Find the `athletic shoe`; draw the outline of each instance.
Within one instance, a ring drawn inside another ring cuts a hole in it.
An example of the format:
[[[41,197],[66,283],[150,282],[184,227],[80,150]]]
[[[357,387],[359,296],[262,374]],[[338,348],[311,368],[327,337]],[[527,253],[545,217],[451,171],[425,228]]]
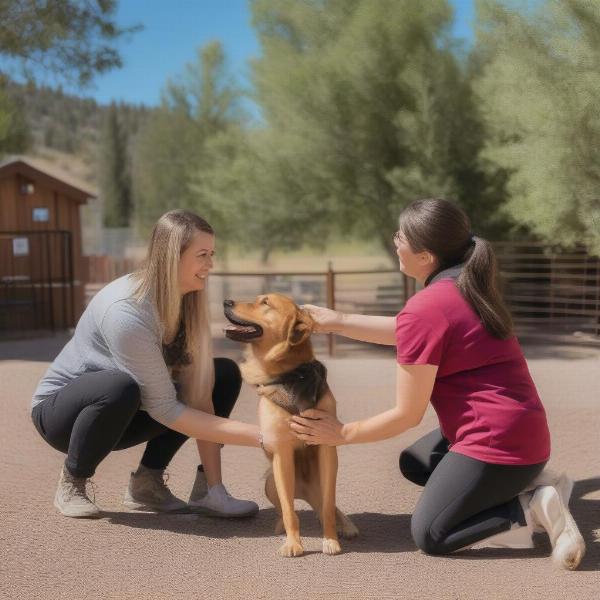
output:
[[[124,499],[124,505],[131,509],[138,510],[146,510],[160,512],[178,512],[187,510],[187,504],[182,500],[173,495],[165,483],[168,478],[163,469],[150,469],[140,465],[137,472],[131,474],[129,484]]]
[[[197,472],[196,479],[188,503],[188,507],[190,511],[208,516],[221,517],[246,517],[251,516],[257,513],[259,508],[256,502],[237,499],[231,496],[223,484],[217,484],[209,489],[207,485],[205,475],[203,471],[199,469]]]
[[[542,528],[548,533],[553,550],[552,556],[554,561],[560,566],[567,569],[576,569],[585,554],[586,547],[582,536],[566,504],[573,484],[569,485],[570,480],[567,478],[562,480],[561,484],[557,487],[547,485],[538,487],[533,494],[525,512],[526,518],[533,527]]]
[[[87,495],[86,489],[87,483],[93,484],[86,478],[74,477],[63,464],[54,501],[54,505],[64,516],[76,518],[94,518],[99,516],[101,511]]]

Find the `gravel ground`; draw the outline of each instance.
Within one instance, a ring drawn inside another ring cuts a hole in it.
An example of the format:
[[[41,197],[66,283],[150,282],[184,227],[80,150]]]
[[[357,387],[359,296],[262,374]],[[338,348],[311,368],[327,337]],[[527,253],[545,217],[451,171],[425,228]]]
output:
[[[396,464],[400,450],[436,426],[435,416],[429,412],[420,427],[388,442],[339,449],[338,504],[362,530],[359,539],[343,542],[344,553],[334,558],[321,554],[318,522],[306,505],[298,505],[306,554],[298,559],[283,559],[276,552],[282,540],[272,534],[276,515],[261,491],[266,463],[261,451],[230,446],[223,450],[224,479],[233,494],[258,501],[261,509],[257,517],[238,521],[218,520],[188,515],[161,515],[127,512],[120,502],[131,470],[137,466],[143,447],[112,453],[98,468],[96,499],[105,516],[97,520],[75,520],[59,516],[51,504],[63,456],[46,445],[33,428],[29,416],[29,400],[38,380],[67,338],[60,336],[0,343],[0,401],[6,412],[0,427],[3,451],[0,457],[0,539],[3,550],[0,565],[0,599],[138,599],[190,598],[223,599],[271,598],[386,599],[596,599],[600,597],[600,350],[540,345],[525,347],[530,367],[547,409],[553,437],[553,467],[567,469],[576,482],[571,507],[588,545],[588,553],[577,573],[554,569],[547,540],[539,536],[535,550],[478,550],[443,558],[428,557],[417,550],[410,537],[410,516],[420,489],[401,478]],[[348,347],[338,358],[325,359],[342,420],[361,418],[387,408],[393,400],[395,366],[392,354]],[[195,445],[188,441],[171,464],[169,484],[175,493],[186,498],[193,481],[196,459]],[[233,417],[256,422],[256,400],[253,390],[245,386]],[[236,348],[218,340],[219,354],[240,357]]]

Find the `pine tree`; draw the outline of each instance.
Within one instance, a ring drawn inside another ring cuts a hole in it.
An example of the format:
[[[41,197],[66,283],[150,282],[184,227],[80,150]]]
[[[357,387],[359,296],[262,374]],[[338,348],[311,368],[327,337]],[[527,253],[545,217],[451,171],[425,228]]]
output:
[[[7,89],[4,79],[0,77],[0,157],[5,154],[17,153],[21,153],[27,150],[31,143],[31,133],[27,124],[25,114],[21,105],[17,103]]]
[[[104,223],[106,227],[127,227],[130,222],[132,208],[131,191],[127,151],[127,141],[120,124],[118,110],[114,101],[110,106],[109,110],[105,117],[101,140],[100,175],[100,191],[104,209]]]

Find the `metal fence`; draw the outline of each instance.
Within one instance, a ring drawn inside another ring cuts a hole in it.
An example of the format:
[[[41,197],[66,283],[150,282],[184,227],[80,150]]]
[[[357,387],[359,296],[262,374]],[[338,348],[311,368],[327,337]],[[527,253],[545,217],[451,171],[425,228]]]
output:
[[[495,244],[501,273],[504,294],[513,314],[517,330],[523,332],[542,330],[546,333],[568,333],[579,332],[600,339],[600,258],[588,254],[583,250],[566,251],[540,243],[501,242]],[[273,292],[285,293],[300,304],[310,303],[333,307],[343,311],[367,314],[393,315],[400,311],[407,300],[416,290],[413,282],[394,269],[362,271],[338,271],[331,269],[321,272],[256,272],[252,273],[224,272],[212,272],[209,289],[212,321],[217,326],[224,325],[223,299],[250,299],[259,294]],[[89,257],[90,280],[97,285],[89,287],[89,296],[103,283],[132,270],[135,266],[131,261],[111,259],[107,257]]]
[[[67,231],[0,231],[0,337],[16,335],[23,331],[64,329],[72,325],[74,318],[74,295],[73,262],[71,233]]]
[[[504,285],[504,294],[513,314],[517,327],[523,330],[535,328],[556,332],[580,332],[598,337],[600,333],[600,257],[590,255],[583,249],[566,251],[540,243],[495,243]]]

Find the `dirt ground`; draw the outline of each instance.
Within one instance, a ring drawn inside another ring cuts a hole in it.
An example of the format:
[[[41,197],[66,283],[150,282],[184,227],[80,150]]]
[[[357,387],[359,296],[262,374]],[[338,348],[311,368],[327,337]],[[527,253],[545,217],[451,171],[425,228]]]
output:
[[[535,550],[473,550],[442,558],[427,557],[416,549],[410,537],[410,515],[419,496],[419,488],[401,478],[397,465],[399,451],[435,426],[435,415],[429,412],[420,427],[388,442],[340,448],[338,503],[362,530],[359,539],[343,542],[344,553],[335,557],[321,555],[318,522],[307,506],[298,505],[306,554],[302,558],[284,559],[276,554],[282,538],[272,535],[276,515],[261,491],[266,461],[259,450],[228,446],[223,450],[224,478],[232,494],[257,500],[261,509],[257,517],[246,520],[220,520],[188,515],[162,515],[126,512],[121,502],[129,475],[141,457],[142,446],[112,454],[101,464],[95,477],[97,503],[105,512],[99,520],[75,520],[59,516],[51,504],[63,456],[45,444],[30,423],[29,400],[37,382],[66,339],[57,337],[0,343],[0,402],[4,412],[0,424],[0,521],[0,599],[153,599],[176,598],[223,599],[487,599],[598,599],[600,595],[600,353],[599,349],[538,345],[525,347],[530,367],[547,409],[553,437],[553,467],[567,470],[576,481],[571,508],[587,542],[588,553],[578,572],[559,571],[551,564],[549,542],[540,535]],[[353,420],[384,410],[393,402],[394,354],[365,352],[360,349],[325,359],[342,420]],[[188,442],[171,463],[169,484],[177,495],[188,498],[197,459],[194,443]],[[256,423],[256,400],[252,388],[244,387],[233,417]],[[239,356],[237,348],[219,341],[219,355]]]

